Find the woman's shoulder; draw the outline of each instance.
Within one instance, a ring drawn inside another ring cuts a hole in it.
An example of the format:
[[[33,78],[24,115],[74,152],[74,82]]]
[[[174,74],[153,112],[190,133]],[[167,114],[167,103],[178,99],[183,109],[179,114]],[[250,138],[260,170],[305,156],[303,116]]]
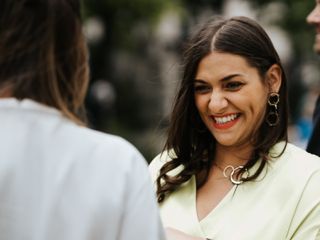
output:
[[[320,178],[320,157],[309,153],[299,147],[289,143],[284,153],[284,166],[278,173],[282,175],[281,179],[285,186],[284,192],[290,192],[287,197],[289,198],[292,203],[296,198],[297,203],[288,236],[292,235],[294,239],[298,238],[304,235],[303,239],[307,238],[306,231],[313,231],[308,227],[312,225],[316,226],[312,234],[316,234],[319,228],[320,217],[320,190],[319,186]],[[279,185],[282,185],[279,180]]]
[[[173,150],[167,151],[167,150],[160,153],[153,159],[149,165],[149,170],[153,181],[155,181],[159,174],[160,169],[167,163],[171,161],[176,157],[176,156]],[[182,169],[182,166],[178,166],[178,167],[168,172],[167,174],[171,175],[175,175],[179,173]]]
[[[288,172],[292,175],[297,174],[301,176],[304,175],[307,177],[311,175],[316,172],[320,172],[320,157],[313,154],[307,152],[303,149],[289,142],[285,147],[285,143],[277,143],[273,148],[270,153],[272,158],[276,160],[275,163],[279,162],[279,165],[285,165]],[[282,151],[284,149],[282,155],[278,156]]]
[[[60,148],[69,153],[70,157],[71,158],[78,162],[83,161],[88,161],[88,159],[103,168],[110,166],[121,169],[128,172],[132,166],[146,165],[146,162],[144,158],[135,146],[122,137],[98,131],[77,125],[69,121],[67,121],[59,124],[60,128],[51,137],[52,141],[57,142]]]
[[[169,152],[168,151],[164,151],[160,153],[150,162],[149,166],[149,170],[153,181],[155,181],[159,174],[159,172],[163,165],[167,162],[172,160],[173,159],[169,156]]]
[[[305,150],[291,143],[288,143],[284,152],[284,156],[293,164],[308,166],[315,168],[320,168],[320,157],[313,154],[309,153]]]

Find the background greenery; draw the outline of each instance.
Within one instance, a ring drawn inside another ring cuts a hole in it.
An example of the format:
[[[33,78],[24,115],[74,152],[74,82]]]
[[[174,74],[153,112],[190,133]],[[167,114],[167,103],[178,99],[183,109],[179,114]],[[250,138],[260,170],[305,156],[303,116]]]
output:
[[[90,52],[91,76],[91,85],[87,100],[88,111],[91,127],[103,131],[120,135],[133,143],[149,161],[161,150],[165,133],[164,132],[176,81],[179,77],[179,60],[182,43],[194,25],[202,21],[203,16],[207,16],[211,14],[222,14],[223,8],[226,1],[216,0],[83,0],[84,10],[84,21],[89,29],[93,18],[100,27],[96,39],[88,37]],[[299,121],[302,110],[302,99],[310,87],[304,80],[302,65],[307,62],[317,64],[312,48],[314,37],[313,29],[306,25],[305,18],[314,5],[314,0],[284,0],[280,1],[258,0],[248,0],[257,13],[258,20],[272,13],[264,10],[273,2],[281,3],[282,9],[278,11],[279,16],[274,20],[273,24],[285,30],[291,41],[292,54],[286,65],[289,81],[291,116],[291,123],[294,124]],[[166,33],[168,26],[163,28],[164,33],[159,26],[166,15],[168,19],[166,23],[170,25],[170,17],[179,28],[176,32],[167,32],[172,38],[167,37]]]

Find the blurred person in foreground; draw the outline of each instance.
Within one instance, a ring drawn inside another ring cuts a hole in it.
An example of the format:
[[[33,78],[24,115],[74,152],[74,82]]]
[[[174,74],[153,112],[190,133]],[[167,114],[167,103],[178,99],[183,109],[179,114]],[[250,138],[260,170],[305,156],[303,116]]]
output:
[[[157,187],[157,193],[162,219],[170,240],[202,240],[206,239],[223,240],[249,240],[320,239],[320,158],[288,143],[287,136],[288,119],[287,82],[285,73],[278,55],[268,35],[255,21],[245,17],[236,17],[228,19],[211,19],[196,31],[185,50],[182,79],[176,97],[169,126],[167,141],[163,152],[152,161],[150,170]]]
[[[133,146],[121,138],[94,131],[87,128],[79,115],[83,115],[83,100],[88,86],[88,60],[86,43],[82,34],[79,0],[0,0],[0,7],[0,194],[0,234],[2,240],[121,240],[134,239],[163,240],[163,232],[151,181],[145,160]]]
[[[314,125],[312,133],[307,146],[307,151],[316,155],[320,156],[320,96],[319,94],[316,104],[313,116]],[[316,0],[316,5],[314,8],[307,17],[307,21],[309,24],[314,26],[316,31],[315,36],[314,51],[318,54],[320,55],[320,0]]]

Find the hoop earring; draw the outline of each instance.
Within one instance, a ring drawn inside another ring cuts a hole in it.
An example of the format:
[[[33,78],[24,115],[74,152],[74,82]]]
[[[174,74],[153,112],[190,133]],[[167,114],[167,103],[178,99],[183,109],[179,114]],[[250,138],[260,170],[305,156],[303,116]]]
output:
[[[280,96],[279,94],[275,92],[271,92],[268,97],[268,104],[270,108],[270,110],[267,115],[266,120],[267,124],[272,127],[278,125],[279,121],[278,106],[279,101],[280,103]]]

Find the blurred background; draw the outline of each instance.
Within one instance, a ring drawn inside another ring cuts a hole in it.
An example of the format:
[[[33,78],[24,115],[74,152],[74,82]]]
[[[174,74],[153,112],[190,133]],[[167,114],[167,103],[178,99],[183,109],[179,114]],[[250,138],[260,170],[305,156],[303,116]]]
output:
[[[86,102],[89,118],[90,127],[102,131],[122,136],[131,142],[141,151],[148,162],[162,149],[166,133],[165,129],[167,125],[176,86],[181,74],[180,61],[182,46],[188,35],[196,25],[204,22],[208,18],[214,15],[235,16],[243,15],[256,19],[265,29],[271,38],[282,60],[288,76],[290,109],[290,140],[300,146],[304,148],[312,128],[312,113],[316,98],[320,91],[320,60],[313,51],[314,29],[306,24],[305,18],[314,6],[315,0],[284,0],[280,1],[258,0],[151,0],[83,0],[84,30],[90,49],[91,81]]]

